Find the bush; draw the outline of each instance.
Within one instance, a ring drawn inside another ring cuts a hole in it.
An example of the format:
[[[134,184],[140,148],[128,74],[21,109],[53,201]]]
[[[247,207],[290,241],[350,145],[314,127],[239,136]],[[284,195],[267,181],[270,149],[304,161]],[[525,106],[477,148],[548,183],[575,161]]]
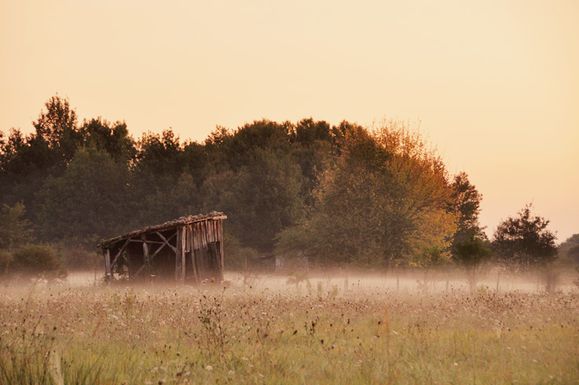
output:
[[[64,266],[69,270],[91,270],[96,268],[100,269],[103,262],[103,257],[93,248],[92,250],[77,243],[70,243],[66,244],[63,242],[55,246],[62,259]],[[96,245],[96,242],[92,243]]]
[[[227,232],[225,235],[225,269],[229,271],[245,271],[248,267],[247,265],[251,263],[259,254],[255,249],[249,247],[245,247],[237,238]]]
[[[66,273],[59,257],[52,247],[45,245],[29,245],[21,248],[14,252],[13,257],[13,261],[11,265],[10,271],[42,276],[49,277],[62,277],[66,275]]]
[[[2,274],[6,272],[11,264],[13,257],[11,253],[5,250],[0,250],[0,274]]]

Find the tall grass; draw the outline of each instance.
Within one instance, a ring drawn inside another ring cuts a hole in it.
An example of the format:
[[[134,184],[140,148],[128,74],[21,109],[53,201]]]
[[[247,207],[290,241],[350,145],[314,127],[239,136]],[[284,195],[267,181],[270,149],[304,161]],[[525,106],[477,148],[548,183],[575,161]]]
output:
[[[466,291],[452,291],[435,294],[404,294],[386,290],[360,291],[351,288],[344,290],[329,284],[303,293],[290,284],[287,290],[221,289],[180,287],[168,288],[47,288],[26,298],[24,291],[6,290],[0,294],[0,384],[228,384],[574,384],[579,380],[579,362],[577,356],[579,317],[577,293],[498,293],[484,289],[471,294]]]

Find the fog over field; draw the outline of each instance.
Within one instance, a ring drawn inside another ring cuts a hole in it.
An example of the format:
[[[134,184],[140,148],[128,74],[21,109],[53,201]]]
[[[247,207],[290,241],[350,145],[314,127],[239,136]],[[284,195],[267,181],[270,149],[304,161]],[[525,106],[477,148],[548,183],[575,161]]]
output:
[[[292,292],[303,295],[314,294],[321,288],[326,291],[330,290],[349,291],[360,293],[369,292],[393,293],[397,292],[415,295],[423,293],[443,293],[449,291],[469,292],[470,288],[467,277],[463,272],[430,271],[425,277],[424,272],[397,272],[386,273],[351,271],[340,270],[336,269],[325,273],[321,272],[292,274],[254,273],[246,274],[234,272],[226,273],[223,287],[234,290],[243,289],[247,290],[281,292]],[[480,276],[476,289],[486,291],[497,291],[497,280],[499,292],[511,292],[540,293],[545,291],[545,282],[541,272],[530,272],[524,275],[509,274],[496,269],[491,269]],[[100,285],[103,278],[102,271],[71,272],[64,280],[59,281],[55,284],[62,287],[79,288]],[[577,286],[574,282],[575,276],[571,274],[563,274],[558,276],[556,289],[562,292],[577,293]],[[36,285],[43,286],[49,285],[46,281],[32,279],[19,282],[23,287]],[[127,287],[140,286],[127,283]],[[206,285],[206,287],[213,287],[217,285]]]
[[[460,280],[451,279],[447,288],[442,274],[424,284],[418,276],[405,275],[400,278],[358,274],[313,276],[307,280],[296,276],[227,274],[224,284],[181,285],[169,284],[95,284],[93,273],[73,273],[64,282],[25,281],[2,287],[0,291],[0,384],[204,384],[224,383],[247,384],[383,384],[466,383],[573,384],[579,377],[577,351],[579,320],[579,296],[576,288],[563,283],[561,291],[547,293],[531,281],[503,279],[499,294],[490,287],[493,281],[483,281],[472,294]]]

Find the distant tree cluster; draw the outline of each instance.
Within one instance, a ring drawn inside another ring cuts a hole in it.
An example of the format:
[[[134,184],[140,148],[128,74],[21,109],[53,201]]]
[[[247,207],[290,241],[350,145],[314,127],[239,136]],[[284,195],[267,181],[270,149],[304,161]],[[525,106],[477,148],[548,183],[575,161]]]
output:
[[[230,130],[219,127],[202,143],[179,139],[171,129],[159,133],[146,133],[136,140],[131,136],[124,122],[109,122],[101,118],[80,121],[66,99],[52,96],[33,125],[34,131],[27,135],[13,128],[7,135],[0,134],[0,200],[6,220],[0,224],[0,250],[14,250],[33,241],[93,250],[98,240],[139,227],[164,221],[186,214],[219,210],[228,214],[227,230],[229,266],[240,265],[239,255],[275,254],[307,257],[316,264],[344,264],[366,266],[430,266],[452,262],[473,269],[495,254],[504,260],[525,265],[553,259],[554,236],[546,229],[548,222],[525,209],[519,218],[510,218],[500,225],[492,243],[488,240],[478,221],[482,196],[464,173],[451,177],[440,158],[425,146],[421,138],[395,122],[372,130],[346,122],[334,126],[322,121],[305,119],[296,123],[261,120]],[[68,263],[83,264],[77,260]]]
[[[570,264],[574,264],[579,266],[579,234],[574,234],[559,246],[558,251],[563,263]]]

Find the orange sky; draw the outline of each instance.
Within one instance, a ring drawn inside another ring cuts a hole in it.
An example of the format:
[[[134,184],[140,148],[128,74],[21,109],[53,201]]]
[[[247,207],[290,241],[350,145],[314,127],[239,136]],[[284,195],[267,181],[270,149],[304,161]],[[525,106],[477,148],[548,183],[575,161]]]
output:
[[[435,145],[452,172],[465,169],[484,196],[481,219],[491,234],[501,218],[514,214],[527,202],[533,202],[538,213],[551,219],[560,241],[579,231],[579,1],[571,0],[434,0],[430,1],[246,0],[161,1],[135,0],[0,0],[0,131],[15,127],[29,131],[44,102],[55,93],[69,98],[81,118],[101,116],[109,120],[125,120],[133,134],[171,127],[184,138],[203,139],[217,124],[233,128],[253,119],[294,120],[310,117],[336,123],[344,119],[366,124],[391,118],[407,121]]]

